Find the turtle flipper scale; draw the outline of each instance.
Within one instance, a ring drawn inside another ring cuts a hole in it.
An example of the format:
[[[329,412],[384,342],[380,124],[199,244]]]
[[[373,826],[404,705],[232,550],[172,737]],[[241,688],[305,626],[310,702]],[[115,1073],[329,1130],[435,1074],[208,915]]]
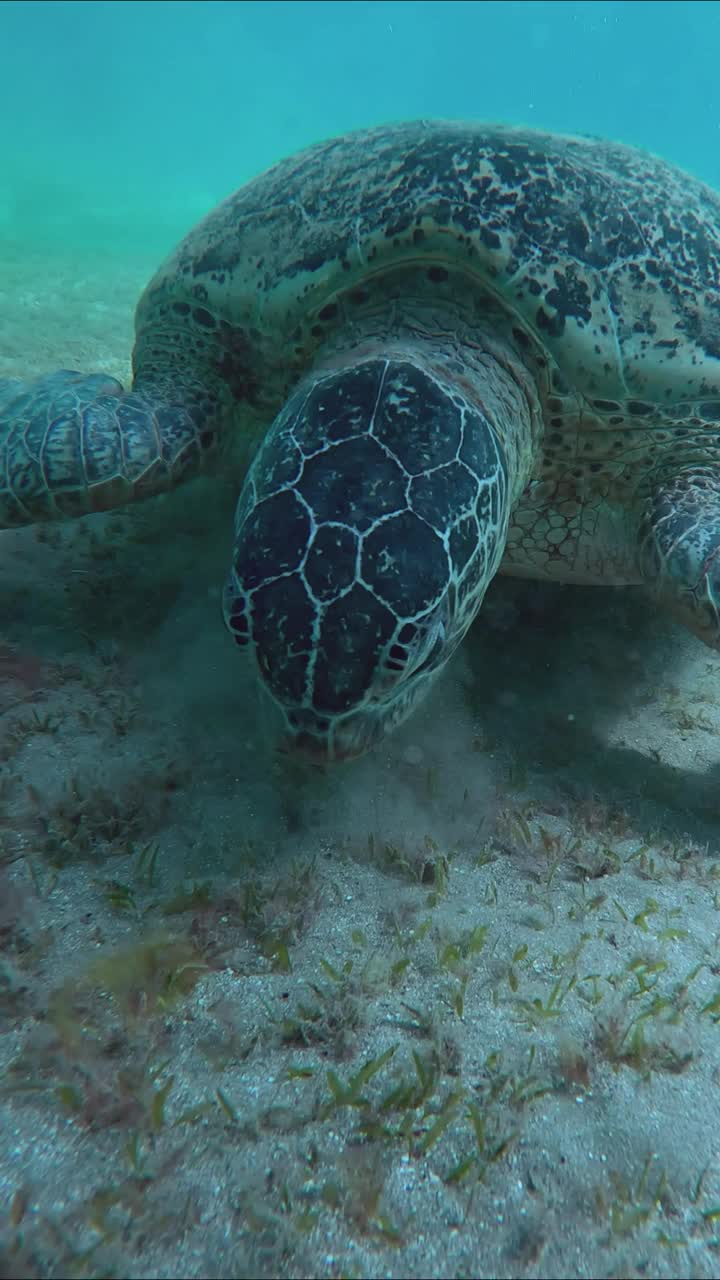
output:
[[[0,529],[105,510],[175,487],[190,466],[199,466],[200,457],[216,440],[210,420],[211,406],[199,402],[184,403],[165,389],[146,387],[126,393],[117,379],[101,374],[84,375],[67,369],[31,380],[0,380]]]
[[[656,490],[649,501],[641,528],[641,563],[645,579],[668,611],[714,649],[720,650],[720,479],[714,469],[702,467],[681,472]]]

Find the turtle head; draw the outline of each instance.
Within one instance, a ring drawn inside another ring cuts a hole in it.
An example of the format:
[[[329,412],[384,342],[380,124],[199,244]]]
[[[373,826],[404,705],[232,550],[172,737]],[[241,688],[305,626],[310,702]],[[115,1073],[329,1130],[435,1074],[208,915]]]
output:
[[[503,454],[490,423],[468,399],[418,356],[405,352],[394,356],[366,355],[309,376],[298,388],[271,427],[248,473],[237,508],[233,562],[224,594],[224,618],[237,643],[253,652],[263,682],[284,714],[289,743],[325,761],[360,755],[409,714],[460,642],[500,561],[507,527],[507,486]]]

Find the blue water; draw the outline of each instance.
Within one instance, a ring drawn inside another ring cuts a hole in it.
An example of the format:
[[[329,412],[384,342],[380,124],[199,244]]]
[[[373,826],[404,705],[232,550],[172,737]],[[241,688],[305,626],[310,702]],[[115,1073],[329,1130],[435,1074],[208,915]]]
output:
[[[333,133],[392,119],[431,116],[497,119],[550,129],[601,134],[648,147],[720,186],[720,5],[714,2],[546,3],[373,0],[369,3],[286,3],[70,2],[23,0],[0,4],[0,129],[1,133],[0,230],[64,238],[174,241],[205,209],[248,177],[294,149]]]
[[[559,594],[499,597],[477,644],[398,744],[332,774],[294,772],[272,753],[251,674],[222,628],[218,596],[231,556],[230,497],[189,486],[183,508],[158,503],[145,524],[79,523],[75,541],[45,529],[5,534],[0,629],[0,1171],[0,1276],[395,1276],[717,1275],[718,1166],[717,925],[717,669],[664,630],[644,604],[564,604]],[[0,378],[67,366],[127,376],[131,306],[157,260],[219,199],[285,154],[336,132],[416,116],[485,119],[609,137],[650,148],[720,188],[720,4],[647,0],[640,3],[308,2],[0,2]],[[205,968],[194,1007],[169,1008]],[[365,1078],[370,1108],[352,1082]],[[468,1182],[445,1185],[464,1166]]]

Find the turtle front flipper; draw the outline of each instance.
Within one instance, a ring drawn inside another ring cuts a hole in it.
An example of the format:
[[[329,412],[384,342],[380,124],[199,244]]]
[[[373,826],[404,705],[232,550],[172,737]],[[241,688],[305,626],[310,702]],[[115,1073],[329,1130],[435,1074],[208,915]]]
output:
[[[684,624],[712,648],[720,650],[720,476],[710,468],[699,468],[681,472],[666,484],[657,488],[650,498],[640,530],[641,567],[645,579],[658,599],[676,619]]]
[[[102,374],[84,375],[75,371],[64,370],[31,380],[0,380],[0,529],[110,509],[174,487],[190,467],[199,467],[201,456],[214,444],[213,405],[200,395],[193,398],[151,386],[125,393],[118,380]]]

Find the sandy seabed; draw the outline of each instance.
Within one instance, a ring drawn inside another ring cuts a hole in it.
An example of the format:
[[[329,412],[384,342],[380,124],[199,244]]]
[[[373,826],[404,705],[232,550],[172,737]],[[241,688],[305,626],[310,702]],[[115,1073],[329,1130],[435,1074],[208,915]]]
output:
[[[250,671],[222,627],[219,604],[239,475],[227,474],[125,512],[0,536],[0,1277],[715,1277],[720,1266],[720,935],[720,659],[653,611],[638,593],[497,581],[468,640],[418,715],[369,757],[325,772],[283,758]],[[63,366],[127,377],[134,302],[153,265],[148,260],[0,245],[0,376],[26,376]]]

